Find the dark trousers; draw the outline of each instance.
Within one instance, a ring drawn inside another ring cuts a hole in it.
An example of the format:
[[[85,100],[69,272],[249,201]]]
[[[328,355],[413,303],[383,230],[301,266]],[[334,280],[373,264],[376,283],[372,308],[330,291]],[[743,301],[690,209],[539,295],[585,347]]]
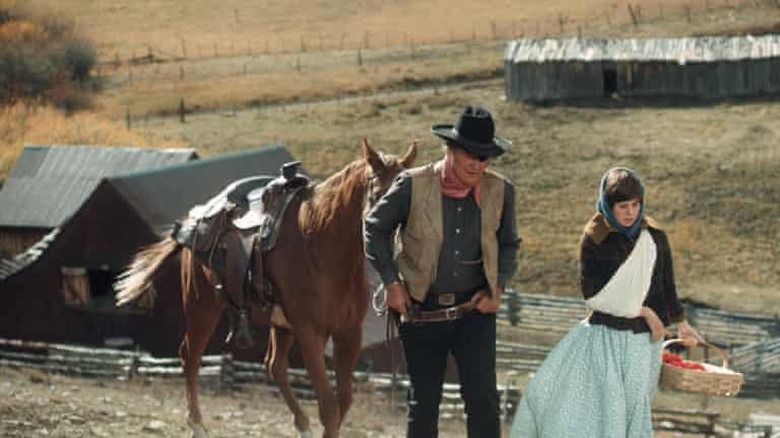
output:
[[[411,387],[408,394],[407,438],[434,438],[438,436],[439,405],[442,397],[442,387],[449,352],[455,359],[461,386],[461,395],[465,403],[468,436],[472,438],[500,438],[499,401],[496,382],[495,364],[496,314],[482,314],[474,310],[456,321],[445,322],[409,323],[402,324],[399,330],[404,349],[407,371],[411,380]]]

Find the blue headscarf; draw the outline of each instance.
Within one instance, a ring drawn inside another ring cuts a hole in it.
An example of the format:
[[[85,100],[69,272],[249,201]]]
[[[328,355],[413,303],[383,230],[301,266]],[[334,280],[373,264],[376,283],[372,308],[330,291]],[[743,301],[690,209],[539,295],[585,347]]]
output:
[[[603,215],[611,226],[621,233],[634,240],[638,236],[641,226],[644,210],[644,187],[640,179],[634,170],[624,167],[615,167],[606,171],[602,177],[599,186],[599,197],[596,205],[597,211]],[[606,198],[606,181],[609,174],[616,170],[622,170],[626,171],[639,183],[640,189],[640,197],[641,199],[639,213],[634,223],[629,227],[625,227],[618,223]]]

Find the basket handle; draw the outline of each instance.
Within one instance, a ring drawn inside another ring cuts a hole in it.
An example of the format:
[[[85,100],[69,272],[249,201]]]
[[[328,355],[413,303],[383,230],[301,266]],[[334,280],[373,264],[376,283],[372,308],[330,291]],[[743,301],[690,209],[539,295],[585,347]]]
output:
[[[729,358],[727,353],[723,350],[705,341],[706,342],[697,342],[705,347],[714,350],[721,358],[723,362],[723,368],[729,369]],[[665,349],[670,345],[676,344],[680,344],[686,347],[698,344],[694,341],[693,343],[690,341],[678,338],[674,338],[663,342],[663,349]]]

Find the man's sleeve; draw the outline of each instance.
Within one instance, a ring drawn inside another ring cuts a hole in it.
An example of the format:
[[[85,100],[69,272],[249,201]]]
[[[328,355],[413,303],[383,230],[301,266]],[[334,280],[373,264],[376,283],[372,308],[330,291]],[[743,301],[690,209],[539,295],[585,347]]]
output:
[[[499,229],[497,233],[499,247],[498,262],[498,280],[499,286],[504,287],[514,274],[517,268],[517,260],[516,256],[521,240],[516,231],[514,202],[515,194],[514,185],[507,181],[505,185],[503,208]]]
[[[400,280],[398,269],[394,259],[394,246],[396,230],[405,226],[410,207],[412,180],[410,176],[402,174],[395,181],[388,191],[375,205],[370,211],[365,220],[364,231],[364,238],[366,258],[370,262],[381,278],[384,285]]]

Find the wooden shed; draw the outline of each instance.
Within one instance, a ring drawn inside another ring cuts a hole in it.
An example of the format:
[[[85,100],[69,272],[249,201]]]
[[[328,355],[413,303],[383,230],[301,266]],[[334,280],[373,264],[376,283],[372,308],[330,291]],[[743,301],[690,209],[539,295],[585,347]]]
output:
[[[277,175],[281,165],[294,159],[285,148],[275,145],[227,155],[200,159],[190,150],[176,152],[178,159],[147,166],[116,167],[110,172],[71,163],[65,175],[59,175],[60,187],[54,181],[57,172],[37,172],[45,176],[39,181],[30,170],[39,147],[30,157],[23,154],[12,173],[15,178],[27,178],[25,190],[18,189],[22,182],[10,177],[3,190],[14,189],[18,193],[0,197],[0,212],[15,207],[15,226],[32,229],[45,235],[25,251],[14,257],[0,259],[0,337],[52,342],[78,343],[97,346],[129,343],[159,356],[176,356],[183,329],[178,270],[169,270],[173,274],[158,279],[157,288],[160,293],[153,309],[144,311],[130,307],[117,309],[114,304],[113,280],[139,249],[154,242],[194,205],[205,202],[233,180],[258,174]],[[35,216],[33,206],[51,205],[56,212],[41,211]],[[103,148],[79,149],[77,153],[104,154]],[[29,210],[28,222],[22,220],[21,210]],[[47,154],[68,154],[53,147]],[[43,170],[47,161],[43,156],[38,167]],[[82,197],[70,192],[83,190]],[[81,162],[96,163],[92,157]],[[66,201],[73,201],[73,206],[66,208]],[[54,197],[49,191],[59,192]]]
[[[12,256],[20,253],[57,227],[73,214],[95,189],[102,179],[122,173],[145,169],[152,169],[189,161],[198,158],[194,149],[163,149],[89,146],[25,146],[0,191],[0,255]]]
[[[573,38],[519,39],[508,43],[504,52],[505,75],[505,92],[507,99],[533,102],[606,97],[613,96],[649,98],[664,97],[706,100],[774,94],[780,92],[780,35],[751,36],[715,37],[623,39]]]

